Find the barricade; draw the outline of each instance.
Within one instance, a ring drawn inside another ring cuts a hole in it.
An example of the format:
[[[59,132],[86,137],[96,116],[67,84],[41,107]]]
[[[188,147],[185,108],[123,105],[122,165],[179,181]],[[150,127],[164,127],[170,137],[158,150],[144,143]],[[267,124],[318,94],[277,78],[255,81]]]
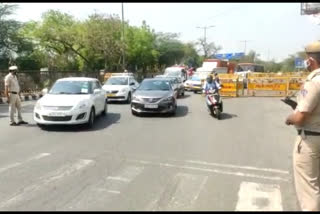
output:
[[[250,96],[290,96],[298,91],[309,73],[307,72],[288,72],[284,73],[248,73],[248,90],[247,95]]]
[[[243,92],[243,83],[242,86],[238,83],[238,76],[233,74],[218,74],[218,76],[222,85],[221,91],[220,92],[221,96],[224,96],[235,97],[239,96],[238,92],[242,90]]]

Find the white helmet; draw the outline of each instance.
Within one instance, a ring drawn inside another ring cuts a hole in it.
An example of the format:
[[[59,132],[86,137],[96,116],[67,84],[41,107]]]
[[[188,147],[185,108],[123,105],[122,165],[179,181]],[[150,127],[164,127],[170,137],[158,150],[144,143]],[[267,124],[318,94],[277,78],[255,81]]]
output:
[[[14,70],[18,70],[18,67],[16,66],[10,66],[9,69],[9,71]]]

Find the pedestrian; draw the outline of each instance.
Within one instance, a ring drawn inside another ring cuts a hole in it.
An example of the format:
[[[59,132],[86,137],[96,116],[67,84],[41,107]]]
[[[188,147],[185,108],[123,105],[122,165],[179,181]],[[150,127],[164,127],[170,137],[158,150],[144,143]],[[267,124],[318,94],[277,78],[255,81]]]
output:
[[[11,126],[16,126],[22,124],[28,124],[27,122],[23,121],[21,113],[21,105],[20,92],[20,88],[16,74],[18,70],[18,66],[10,66],[9,69],[9,74],[5,76],[4,82],[5,80],[5,94],[7,98],[7,101],[9,105],[10,125]],[[14,117],[16,111],[17,109],[18,115],[18,123],[15,122]]]
[[[286,120],[286,125],[294,125],[296,128],[298,133],[293,152],[293,162],[295,186],[297,197],[302,211],[320,211],[320,42],[318,41],[306,46],[305,50],[307,57],[305,61],[306,68],[310,73],[297,96],[297,105],[294,111]]]

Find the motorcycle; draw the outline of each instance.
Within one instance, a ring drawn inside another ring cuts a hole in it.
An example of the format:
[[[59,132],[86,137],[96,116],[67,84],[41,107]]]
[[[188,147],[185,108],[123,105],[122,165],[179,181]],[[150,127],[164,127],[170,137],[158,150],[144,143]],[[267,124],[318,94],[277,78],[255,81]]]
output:
[[[223,105],[221,97],[218,92],[217,90],[209,90],[206,94],[206,99],[207,105],[209,109],[211,114],[219,120],[221,119],[221,114],[223,111]]]

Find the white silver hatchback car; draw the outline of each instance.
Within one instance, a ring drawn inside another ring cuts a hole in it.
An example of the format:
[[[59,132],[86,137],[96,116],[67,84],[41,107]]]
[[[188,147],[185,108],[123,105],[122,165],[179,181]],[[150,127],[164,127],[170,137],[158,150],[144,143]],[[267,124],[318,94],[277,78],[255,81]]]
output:
[[[46,125],[66,124],[69,125],[86,123],[89,128],[93,126],[96,116],[100,114],[107,115],[107,99],[105,96],[106,92],[101,86],[100,82],[94,78],[77,77],[75,78],[65,78],[57,80],[48,93],[38,100],[34,108],[34,119],[38,126],[42,127]]]

